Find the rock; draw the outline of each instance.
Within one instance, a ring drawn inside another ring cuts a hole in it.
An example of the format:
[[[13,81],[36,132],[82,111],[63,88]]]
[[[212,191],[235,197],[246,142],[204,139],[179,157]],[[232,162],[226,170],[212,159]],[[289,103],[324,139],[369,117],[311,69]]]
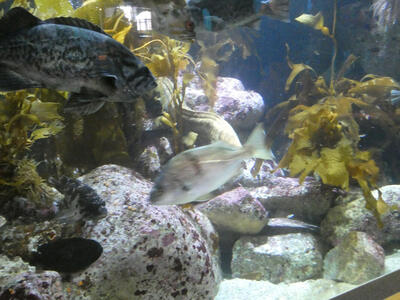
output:
[[[215,112],[219,114],[237,130],[251,130],[262,117],[264,110],[264,103],[261,95],[253,91],[232,90],[227,88],[219,82],[218,89],[218,99],[215,106]]]
[[[311,234],[305,233],[290,234],[273,236],[241,237],[234,245],[233,250],[233,257],[231,265],[233,277],[238,277],[248,279],[263,280],[267,280],[273,283],[301,281],[317,277],[322,271],[322,255],[319,250],[319,246],[317,241]]]
[[[7,256],[12,257],[18,256],[27,261],[30,260],[32,252],[36,250],[40,245],[49,241],[53,237],[61,237],[67,226],[59,223],[55,220],[50,221],[40,222],[29,224],[16,224],[10,223],[3,226],[0,231],[0,253],[6,254]]]
[[[217,86],[218,92],[229,91],[245,91],[245,88],[241,81],[239,79],[230,77],[219,77],[218,79]]]
[[[288,284],[273,284],[267,281],[254,281],[236,278],[229,280],[225,280],[221,283],[220,288],[215,300],[241,300],[245,299],[258,300],[281,300],[285,299],[298,300],[308,299],[309,300],[327,300],[356,286],[324,279],[310,280]]]
[[[21,299],[44,300],[59,300],[66,299],[62,286],[61,277],[57,272],[47,271],[40,273],[35,273],[35,268],[24,262],[19,258],[9,259],[5,256],[1,255],[0,258],[0,299]]]
[[[338,25],[337,32],[338,40],[344,51],[353,54],[359,58],[359,63],[365,74],[376,74],[393,77],[398,80],[399,79],[398,70],[400,66],[399,61],[399,54],[396,50],[397,42],[400,37],[400,25],[396,22],[388,26],[385,30],[380,30],[375,23],[376,19],[372,16],[371,9],[371,2],[358,1],[341,6],[338,16]],[[349,19],[353,23],[349,27]],[[387,6],[391,4],[383,4]]]
[[[243,161],[242,166],[241,173],[236,177],[232,179],[229,183],[225,185],[227,189],[230,188],[239,186],[250,187],[259,187],[265,185],[270,185],[274,178],[280,175],[279,170],[275,173],[271,173],[274,168],[271,162],[267,161],[263,161],[261,167],[259,171],[255,177],[251,174],[252,169],[255,165],[257,159],[248,159]]]
[[[384,249],[379,245],[369,236],[365,233],[361,232],[352,231],[334,248],[327,253],[324,262],[324,278],[336,280],[354,284],[360,284],[379,276],[383,273],[384,267]]]
[[[197,209],[204,213],[217,228],[219,231],[231,231],[243,234],[255,234],[261,231],[268,221],[268,214],[267,212],[260,202],[254,199],[245,188],[240,187],[233,190],[226,192],[207,202],[196,206]]]
[[[300,219],[315,224],[319,224],[327,212],[330,207],[332,200],[336,196],[332,189],[323,186],[315,180],[309,177],[300,185],[297,178],[282,177],[274,176],[265,181],[263,186],[248,189],[250,193],[255,199],[259,200],[270,214],[271,217],[285,217],[290,214],[294,214],[295,218]]]
[[[26,272],[34,272],[35,268],[26,263],[19,257],[15,257],[11,259],[4,255],[0,255],[0,287],[3,287],[9,284],[11,279],[15,277],[17,275]]]
[[[0,299],[21,299],[44,300],[59,300],[68,299],[62,287],[62,279],[59,273],[52,271],[47,271],[40,273],[33,273],[29,272],[20,274],[15,277],[10,284],[5,287],[0,293]]]
[[[393,251],[385,256],[385,262],[384,273],[389,273],[399,269],[400,265],[400,249],[395,249],[397,250]]]
[[[217,99],[214,107],[214,111],[226,120],[236,130],[251,130],[261,118],[264,112],[264,103],[261,95],[253,91],[246,91],[241,83],[238,79],[226,77],[218,77],[217,86]],[[209,111],[210,107],[208,102],[205,97],[204,93],[198,80],[194,80],[186,90],[185,96],[186,94],[185,102],[188,106],[190,108],[194,110]]]
[[[157,149],[155,146],[147,146],[144,150],[140,155],[138,159],[138,165],[137,163],[138,171],[143,175],[148,178],[154,178],[159,174],[161,166],[160,161],[160,160]]]
[[[400,241],[400,212],[395,210],[389,211],[382,216],[383,228],[378,228],[375,218],[371,212],[365,208],[365,200],[361,194],[356,200],[336,206],[331,208],[321,224],[321,232],[324,238],[333,245],[337,245],[350,231],[360,231],[368,233],[377,243],[384,245],[391,242]],[[400,185],[389,185],[380,188],[383,199],[389,206],[394,205],[400,206]],[[373,191],[374,198],[378,196],[378,191]]]
[[[54,188],[43,182],[40,186],[40,190],[42,191],[40,200],[29,199],[29,197],[16,196],[9,200],[11,201],[6,201],[2,204],[0,213],[10,222],[19,218],[25,223],[31,223],[43,221],[52,219],[55,215],[55,212],[53,204],[62,202],[64,196]]]
[[[91,282],[84,293],[94,299],[170,299],[174,298],[189,299],[213,299],[218,289],[220,278],[217,253],[218,247],[216,242],[218,237],[209,221],[200,212],[196,211],[186,214],[178,206],[169,206],[159,207],[151,205],[148,200],[151,184],[132,170],[114,165],[108,165],[97,168],[83,177],[83,181],[93,187],[106,202],[109,213],[107,217],[100,220],[95,224],[86,224],[82,229],[82,237],[93,239],[101,243],[103,250],[102,256],[85,271],[73,278],[73,284],[77,285],[81,282]],[[75,299],[83,299],[76,295]]]

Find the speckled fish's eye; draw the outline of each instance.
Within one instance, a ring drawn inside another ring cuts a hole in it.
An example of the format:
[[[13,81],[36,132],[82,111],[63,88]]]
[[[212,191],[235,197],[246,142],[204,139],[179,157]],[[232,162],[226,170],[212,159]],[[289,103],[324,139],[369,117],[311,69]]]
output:
[[[186,21],[185,24],[185,26],[186,30],[190,31],[194,31],[195,26],[194,22],[193,22],[189,20],[190,21]]]

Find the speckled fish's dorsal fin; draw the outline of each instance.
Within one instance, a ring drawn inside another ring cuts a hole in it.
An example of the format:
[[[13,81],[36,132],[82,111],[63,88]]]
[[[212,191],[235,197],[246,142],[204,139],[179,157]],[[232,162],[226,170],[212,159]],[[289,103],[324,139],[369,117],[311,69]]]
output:
[[[77,27],[86,29],[98,32],[104,34],[106,34],[100,27],[86,20],[78,18],[66,17],[56,17],[58,18],[53,18],[45,20],[46,23],[49,23],[61,25],[65,25]]]
[[[0,20],[0,36],[5,35],[13,34],[21,30],[31,28],[35,26],[43,23],[43,21],[33,15],[22,7],[15,7],[6,13]]]

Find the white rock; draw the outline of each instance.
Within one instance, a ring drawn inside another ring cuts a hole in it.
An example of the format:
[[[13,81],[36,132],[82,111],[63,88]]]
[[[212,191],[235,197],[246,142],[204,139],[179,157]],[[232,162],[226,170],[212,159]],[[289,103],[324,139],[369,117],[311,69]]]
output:
[[[357,199],[350,202],[338,205],[330,209],[327,214],[321,225],[321,234],[333,245],[337,245],[350,231],[360,231],[368,233],[377,242],[382,245],[392,242],[400,242],[400,212],[396,210],[390,210],[382,216],[383,229],[377,226],[376,219],[372,213],[365,208],[365,199],[361,194]],[[400,185],[388,185],[380,188],[383,200],[390,206],[395,205],[400,206]],[[377,191],[373,191],[373,194],[376,198],[378,195]]]
[[[309,279],[314,278],[320,275],[322,271],[322,257],[317,240],[311,234],[305,233],[293,233],[273,236],[265,236],[243,237],[238,240],[234,245],[233,250],[233,256],[231,264],[232,276],[242,278],[248,279],[267,280],[274,283],[303,281]]]
[[[324,261],[324,278],[341,281],[353,284],[360,284],[382,275],[384,268],[384,249],[372,239],[367,233],[352,231],[335,247],[326,254]]]
[[[351,289],[356,286],[344,283],[340,283],[330,280],[322,279],[310,280],[288,284],[274,284],[267,281],[255,281],[236,278],[237,279],[225,280],[221,283],[220,288],[215,300],[242,300],[246,299],[257,300],[305,300],[327,300],[339,294]]]
[[[178,206],[157,207],[152,205],[147,201],[151,184],[132,170],[114,165],[107,165],[96,169],[87,175],[83,177],[83,181],[93,187],[103,198],[107,204],[108,216],[97,223],[92,225],[86,225],[83,229],[83,237],[95,239],[103,246],[103,253],[101,257],[80,275],[73,279],[73,283],[77,284],[81,281],[90,281],[93,285],[85,292],[94,299],[110,300],[115,299],[212,299],[217,292],[220,276],[217,251],[218,247],[215,243],[218,238],[209,221],[198,211],[186,215]],[[73,299],[82,299],[78,297]]]

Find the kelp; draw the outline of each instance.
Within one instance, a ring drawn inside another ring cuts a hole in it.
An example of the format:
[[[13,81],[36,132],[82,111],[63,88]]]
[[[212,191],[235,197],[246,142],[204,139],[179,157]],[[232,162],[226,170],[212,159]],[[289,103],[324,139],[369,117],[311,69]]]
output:
[[[187,53],[190,48],[190,43],[183,42],[172,39],[168,37],[158,37],[146,43],[142,46],[133,50],[133,53],[143,60],[146,65],[156,77],[167,77],[172,81],[173,85],[170,90],[172,94],[172,100],[168,104],[168,112],[164,111],[160,119],[166,125],[173,129],[173,141],[175,152],[178,153],[183,150],[182,137],[183,132],[182,125],[182,113],[183,103],[185,96],[185,90],[190,81],[194,78],[193,74],[186,71],[190,64],[193,68],[195,64],[191,56]],[[181,81],[178,77],[182,74]]]
[[[130,165],[129,145],[126,136],[123,119],[130,115],[129,124],[137,124],[139,128],[145,110],[136,105],[131,109],[122,109],[119,113],[117,104],[107,104],[104,112],[94,116],[82,118],[67,116],[65,121],[58,113],[58,109],[66,102],[69,93],[42,89],[34,89],[8,93],[2,93],[0,101],[0,160],[1,195],[6,199],[32,191],[28,198],[39,199],[39,190],[37,186],[40,180],[35,180],[29,184],[27,180],[22,180],[24,172],[37,179],[36,164],[30,157],[38,153],[30,153],[31,146],[39,139],[46,139],[59,133],[64,126],[66,127],[62,135],[58,135],[53,146],[57,149],[50,149],[46,161],[61,164],[61,169],[70,175],[77,170],[86,170],[102,163],[119,163],[125,165]],[[80,8],[74,10],[68,0],[55,1],[43,0],[22,1],[14,0],[12,7],[19,6],[24,7],[39,18],[44,19],[62,16],[84,18],[102,27],[104,31],[121,43],[125,43],[128,35],[133,26],[125,16],[123,11],[118,7],[123,1],[109,0],[95,0],[85,1]],[[82,148],[82,160],[77,161],[76,146]],[[131,126],[128,137],[139,135],[135,132],[136,126]]]
[[[35,15],[40,18],[43,19],[47,19],[56,17],[69,16],[74,12],[74,10],[71,4],[68,0],[60,0],[56,1],[52,0],[35,0],[36,10],[36,11]]]
[[[125,37],[132,27],[127,21],[121,22],[121,19],[124,18],[124,12],[118,8],[124,2],[121,0],[87,0],[78,8],[74,10],[69,0],[61,0],[57,1],[49,0],[34,0],[30,1],[24,0],[14,0],[14,1],[11,7],[23,7],[28,10],[36,16],[42,19],[47,19],[57,17],[73,17],[87,20],[94,24],[98,25],[119,42],[124,43]],[[108,9],[113,12],[110,15],[106,17],[106,10]]]
[[[56,161],[62,165],[61,170],[70,174],[90,169],[104,163],[119,163],[125,165],[130,165],[130,148],[133,140],[140,136],[141,124],[144,113],[143,103],[139,100],[129,107],[120,108],[123,104],[108,103],[105,107],[105,111],[99,113],[94,116],[81,118],[68,115],[63,122],[66,127],[62,135],[57,136],[54,145],[55,149],[50,150],[52,156],[47,158],[51,165]],[[124,12],[119,6],[124,2],[120,0],[92,0],[84,1],[80,7],[74,10],[68,0],[55,1],[43,0],[37,0],[25,1],[15,0],[11,7],[20,6],[24,7],[32,13],[42,19],[64,16],[69,17],[83,18],[99,26],[113,38],[129,47],[133,45],[134,40],[131,30],[135,26],[125,16]],[[38,99],[32,102],[32,115],[37,115],[42,122],[47,122],[49,126],[39,127],[37,119],[31,116],[18,117],[14,122],[30,122],[34,125],[36,130],[29,133],[28,140],[35,140],[51,136],[57,127],[56,119],[58,106],[65,103],[69,93],[62,93],[44,89],[29,91],[29,97],[34,97]],[[82,155],[76,156],[76,147],[82,148]],[[22,141],[19,150],[24,153],[25,145]],[[15,162],[22,158],[19,154]],[[23,131],[18,134],[24,135]],[[126,121],[130,126],[125,125]]]
[[[114,9],[124,2],[121,0],[88,0],[83,3],[81,7],[77,8],[71,16],[73,17],[85,19],[101,27],[101,28],[105,28],[104,24],[107,23],[106,13],[106,9]],[[111,26],[106,29],[114,28]]]
[[[199,47],[198,59],[200,62],[200,66],[198,69],[198,74],[202,80],[202,87],[209,101],[210,107],[212,110],[217,100],[217,96],[216,92],[217,88],[217,82],[220,64],[229,60],[234,54],[238,54],[244,61],[253,55],[261,62],[261,59],[257,49],[255,41],[259,39],[258,33],[246,27],[239,27],[219,32],[202,32],[199,39],[196,41]],[[261,68],[261,73],[263,73],[262,66]]]
[[[374,106],[374,101],[367,101],[373,98],[385,98],[392,89],[399,89],[399,86],[392,78],[368,75],[359,81],[343,78],[345,71],[356,59],[353,55],[349,58],[336,76],[333,68],[336,56],[335,19],[333,23],[332,33],[323,25],[323,15],[319,13],[315,16],[305,15],[295,19],[320,31],[333,39],[335,50],[332,59],[332,67],[329,88],[323,77],[317,75],[315,71],[309,66],[304,64],[293,64],[287,56],[288,64],[292,71],[287,80],[286,87],[287,92],[295,81],[300,87],[290,99],[279,106],[280,116],[287,116],[285,132],[292,141],[287,152],[281,160],[278,167],[289,169],[291,176],[299,176],[300,182],[303,182],[306,176],[312,173],[318,174],[324,184],[336,186],[348,191],[351,179],[357,181],[362,190],[366,202],[366,206],[376,217],[378,225],[382,227],[381,216],[390,209],[399,209],[395,207],[389,207],[383,200],[377,186],[379,170],[369,151],[361,151],[358,146],[359,140],[359,126],[354,117],[353,110],[367,110]],[[371,193],[371,189],[378,189],[379,195],[377,199]],[[336,17],[336,1],[334,17]]]
[[[49,99],[36,97],[41,92],[38,90],[29,91],[25,90],[21,91],[8,93],[1,93],[0,108],[0,179],[1,189],[0,194],[7,197],[19,195],[28,197],[31,200],[36,202],[41,199],[40,194],[42,181],[36,170],[36,163],[27,157],[29,148],[39,139],[44,139],[57,134],[63,129],[62,117],[58,113],[59,103],[41,101]]]

